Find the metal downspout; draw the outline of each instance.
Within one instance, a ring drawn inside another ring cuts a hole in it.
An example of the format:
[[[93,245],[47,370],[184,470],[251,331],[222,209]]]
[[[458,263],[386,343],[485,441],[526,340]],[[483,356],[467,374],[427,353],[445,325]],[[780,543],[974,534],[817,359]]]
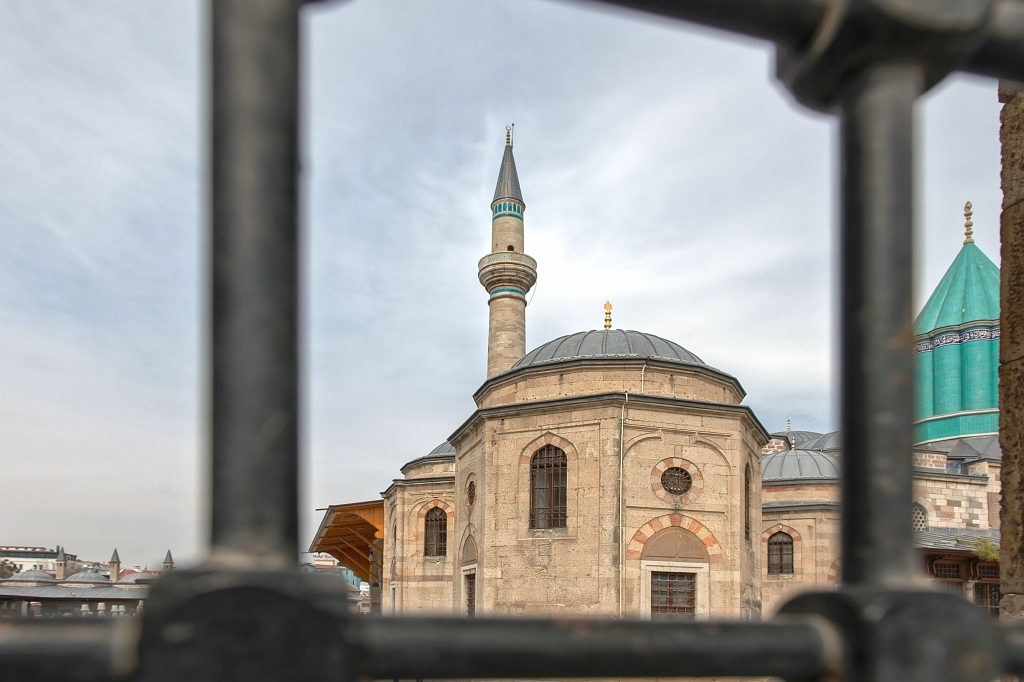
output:
[[[624,612],[624,571],[625,561],[624,550],[625,546],[624,537],[624,485],[623,481],[624,467],[624,423],[626,407],[628,402],[628,392],[627,390],[621,410],[620,417],[619,462],[619,501],[618,517],[619,527],[618,531],[619,541],[619,564],[618,617],[622,620]]]

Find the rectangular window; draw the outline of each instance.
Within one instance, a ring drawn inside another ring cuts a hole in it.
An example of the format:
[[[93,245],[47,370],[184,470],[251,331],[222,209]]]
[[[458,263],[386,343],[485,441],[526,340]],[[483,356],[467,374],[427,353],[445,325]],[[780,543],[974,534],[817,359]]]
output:
[[[987,611],[990,616],[999,617],[1000,588],[998,584],[984,583],[976,583],[974,586],[974,603],[978,606]]]
[[[465,577],[466,603],[466,612],[468,617],[475,617],[475,596],[476,591],[475,584],[475,573],[466,573]]]
[[[978,577],[982,579],[999,580],[1000,576],[999,567],[998,565],[982,565],[978,564]]]
[[[651,572],[651,618],[667,618],[694,619],[696,611],[696,573]]]
[[[778,539],[773,536],[768,543],[768,574],[773,575],[791,575],[794,573],[793,564],[793,546],[792,539],[788,538]]]
[[[962,565],[958,563],[935,563],[934,567],[935,577],[941,579],[947,579],[958,580],[962,579]]]

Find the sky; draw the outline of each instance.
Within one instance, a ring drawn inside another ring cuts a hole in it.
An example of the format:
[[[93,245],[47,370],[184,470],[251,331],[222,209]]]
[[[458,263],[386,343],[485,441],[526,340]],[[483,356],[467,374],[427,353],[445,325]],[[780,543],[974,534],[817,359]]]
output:
[[[377,498],[405,462],[429,452],[473,412],[472,394],[486,376],[487,295],[476,279],[476,261],[488,251],[490,204],[507,126],[515,122],[515,152],[525,204],[526,251],[540,262],[527,313],[527,347],[603,324],[603,302],[613,302],[615,326],[666,336],[741,381],[749,404],[767,429],[832,430],[836,423],[834,333],[837,170],[835,118],[801,108],[773,78],[774,53],[768,44],[623,11],[549,0],[354,0],[303,9],[302,177],[303,277],[302,543],[308,543],[319,520],[318,506]],[[190,0],[38,0],[0,5],[0,317],[0,545],[61,545],[85,558],[104,561],[117,546],[125,566],[158,566],[168,547],[183,564],[201,560],[206,542],[203,327],[204,5]],[[976,243],[998,264],[999,164],[997,87],[993,80],[954,75],[919,101],[916,302],[919,309],[962,245],[964,201],[973,201]]]

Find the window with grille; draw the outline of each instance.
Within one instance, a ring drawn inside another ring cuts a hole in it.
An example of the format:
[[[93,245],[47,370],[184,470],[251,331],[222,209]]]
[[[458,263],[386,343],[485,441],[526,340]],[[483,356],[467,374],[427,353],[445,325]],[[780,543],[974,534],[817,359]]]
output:
[[[564,451],[549,444],[537,452],[531,460],[531,483],[530,528],[549,528],[566,527],[567,513],[567,459]]]
[[[746,539],[750,541],[751,535],[751,511],[750,507],[751,487],[751,469],[749,464],[745,467],[743,497],[744,519],[744,534]]]
[[[974,586],[974,603],[986,611],[991,616],[999,617],[1000,588],[998,584],[984,583],[976,583]]]
[[[658,572],[651,572],[651,618],[671,618],[694,619],[696,611],[696,574],[692,573]]]
[[[914,502],[912,510],[912,526],[914,531],[928,531],[928,517],[927,510],[921,505]]]
[[[425,541],[424,554],[427,556],[446,556],[447,532],[447,516],[444,510],[435,506],[426,514],[425,521]]]
[[[470,481],[467,487],[467,500],[469,505],[471,506],[475,503],[476,495],[476,490],[475,481]]]
[[[685,469],[678,467],[672,467],[665,470],[661,477],[661,482],[664,489],[669,493],[673,495],[684,495],[692,488],[692,477]]]
[[[768,543],[768,574],[773,575],[790,575],[794,574],[793,559],[793,538],[785,532],[777,532],[770,537]]]
[[[475,617],[475,592],[476,594],[475,581],[476,576],[475,573],[467,573],[465,577],[466,603],[466,611],[468,617]]]
[[[999,580],[1000,576],[1000,570],[998,565],[978,565],[978,578],[984,580]]]
[[[943,579],[958,580],[962,579],[962,565],[958,563],[936,563],[934,566],[934,574],[936,578]]]

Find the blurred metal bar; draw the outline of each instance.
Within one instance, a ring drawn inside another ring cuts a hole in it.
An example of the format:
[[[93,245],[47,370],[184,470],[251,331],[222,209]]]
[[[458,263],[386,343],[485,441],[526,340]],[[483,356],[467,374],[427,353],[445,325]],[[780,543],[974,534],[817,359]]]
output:
[[[297,493],[298,295],[297,205],[299,0],[211,0],[212,94],[212,184],[211,303],[212,349],[212,498],[211,559],[222,565],[294,565],[298,551]]]
[[[1000,628],[1003,653],[1003,671],[1008,674],[1017,676],[1024,675],[1024,623],[1010,625],[1003,623]]]
[[[794,50],[802,50],[809,44],[825,15],[827,0],[601,0],[608,3],[693,22],[725,30],[780,43]]]
[[[911,530],[912,480],[913,361],[912,344],[912,238],[914,102],[925,86],[924,68],[914,63],[885,63],[867,68],[844,88],[841,106],[841,316],[840,335],[841,355],[842,501],[842,572],[844,584],[865,583],[890,589],[911,585],[919,572]]]
[[[1024,81],[1024,3],[1020,0],[994,0],[984,31],[985,36],[969,59],[960,68],[977,74],[1012,80]]]
[[[463,678],[649,677],[704,676],[776,676],[790,680],[811,679],[840,669],[843,648],[838,633],[824,619],[782,622],[712,622],[571,620],[545,619],[383,618],[355,618],[348,635],[357,652],[358,674],[375,679]]]
[[[114,679],[127,676],[135,666],[140,623],[133,618],[111,618],[92,621],[76,619],[71,621],[32,619],[0,619],[0,680],[29,680],[33,682],[66,681],[87,682]]]

